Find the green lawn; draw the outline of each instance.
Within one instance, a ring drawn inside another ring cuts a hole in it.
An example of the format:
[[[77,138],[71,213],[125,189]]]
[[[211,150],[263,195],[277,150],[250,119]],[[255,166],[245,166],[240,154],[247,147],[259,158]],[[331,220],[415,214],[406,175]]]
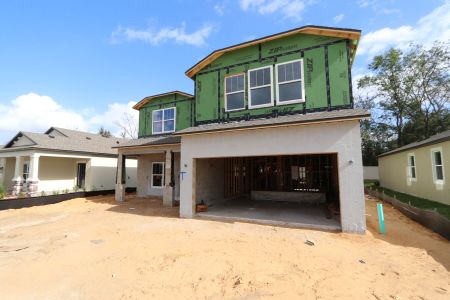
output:
[[[368,185],[367,186],[365,182],[365,187],[369,187],[372,189],[376,190],[381,193],[384,191],[385,194],[391,197],[395,197],[399,201],[410,204],[410,205],[421,209],[430,210],[436,210],[440,214],[450,220],[450,205],[446,205],[426,199],[417,197],[407,194],[398,192],[385,188],[374,185]]]

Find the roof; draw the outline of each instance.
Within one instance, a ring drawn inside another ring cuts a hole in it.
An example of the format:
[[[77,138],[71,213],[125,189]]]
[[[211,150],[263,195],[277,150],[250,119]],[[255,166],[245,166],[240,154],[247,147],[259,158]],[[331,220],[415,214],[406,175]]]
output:
[[[108,156],[117,155],[117,150],[113,149],[112,147],[128,142],[130,140],[115,137],[107,138],[97,134],[55,127],[52,127],[43,133],[26,132],[22,131],[15,135],[13,139],[4,146],[0,151],[1,152],[22,150],[35,149],[49,150],[69,152],[84,153],[94,154]],[[31,143],[21,146],[11,147],[19,138],[24,136],[29,139]]]
[[[384,156],[390,155],[396,153],[401,152],[412,149],[426,146],[447,141],[450,141],[450,130],[448,130],[441,133],[434,135],[427,139],[409,144],[381,154],[379,157]]]
[[[189,69],[185,73],[188,77],[192,78],[202,69],[222,55],[228,52],[275,39],[300,33],[334,37],[347,38],[358,41],[361,35],[361,30],[344,28],[327,27],[312,25],[307,25],[287,31],[267,36],[246,42],[219,49],[214,51]],[[352,53],[351,52],[352,62],[356,51],[356,46]]]
[[[352,119],[360,119],[370,117],[370,113],[364,109],[345,109],[343,110],[338,110],[326,111],[303,114],[287,115],[274,118],[268,118],[245,121],[240,121],[224,123],[214,123],[201,125],[194,127],[190,127],[177,132],[175,133],[178,135],[184,135],[204,133],[220,131],[230,131],[240,129],[246,129],[292,125],[322,122],[327,122]]]
[[[178,94],[189,98],[193,98],[194,96],[191,94],[179,91],[172,91],[170,92],[164,93],[150,96],[146,97],[133,106],[133,109],[138,110],[143,106],[152,100],[160,97],[174,94]]]
[[[114,146],[114,148],[140,147],[143,146],[153,146],[178,144],[181,142],[181,138],[178,136],[174,136],[170,135],[172,136],[161,136],[155,137],[141,138],[133,140],[129,140],[128,142],[118,145]]]

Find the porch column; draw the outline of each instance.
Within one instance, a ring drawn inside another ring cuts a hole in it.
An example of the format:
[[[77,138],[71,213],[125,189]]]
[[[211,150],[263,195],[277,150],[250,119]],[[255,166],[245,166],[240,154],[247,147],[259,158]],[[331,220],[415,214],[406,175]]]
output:
[[[15,159],[15,167],[14,176],[12,180],[14,184],[13,183],[12,191],[12,195],[16,196],[20,193],[22,186],[23,179],[22,178],[21,171],[22,163],[22,159],[20,156],[16,156]]]
[[[40,154],[33,154],[31,155],[30,156],[30,163],[29,178],[28,178],[26,183],[27,189],[27,193],[31,196],[35,196],[38,192],[38,185],[39,181],[38,177],[39,163]]]
[[[119,153],[117,161],[116,186],[115,184],[115,200],[118,202],[124,202],[125,198],[125,190],[126,186],[125,173],[125,157],[123,154]]]
[[[173,206],[174,194],[174,188],[175,184],[172,172],[173,164],[173,152],[171,151],[166,151],[165,154],[165,170],[164,172],[165,184],[163,192],[163,205],[166,206],[171,207]]]

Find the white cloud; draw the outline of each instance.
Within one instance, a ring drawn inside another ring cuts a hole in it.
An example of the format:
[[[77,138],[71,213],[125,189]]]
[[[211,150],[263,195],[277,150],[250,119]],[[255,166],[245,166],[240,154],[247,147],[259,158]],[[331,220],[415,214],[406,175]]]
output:
[[[199,47],[206,45],[206,41],[213,29],[213,25],[206,25],[195,31],[190,33],[186,33],[186,26],[184,22],[180,27],[164,27],[158,30],[151,28],[139,30],[127,27],[118,26],[111,34],[111,42],[114,43],[141,41],[153,45],[157,45],[169,41],[173,41],[180,44],[187,44]]]
[[[450,39],[450,1],[446,1],[443,5],[434,10],[429,14],[420,19],[415,26],[405,25],[395,28],[386,27],[363,35],[359,45],[357,54],[362,55],[376,55],[390,47],[397,47],[403,49],[407,48],[411,42],[426,44],[431,44],[434,40],[447,41]]]
[[[279,12],[286,18],[297,20],[301,20],[301,13],[306,7],[305,1],[299,0],[240,0],[240,5],[242,10],[246,11],[251,10],[256,11],[262,15],[270,14]]]
[[[39,95],[35,93],[29,93],[20,96],[5,104],[0,104],[0,115],[3,115],[0,119],[0,144],[6,142],[13,137],[13,135],[19,131],[43,132],[52,126],[54,126],[84,131],[97,132],[101,126],[111,131],[113,134],[118,135],[120,130],[115,122],[120,120],[125,113],[130,113],[137,123],[139,113],[131,108],[136,103],[131,101],[126,104],[114,103],[108,105],[106,111],[100,114],[95,114],[91,109],[84,109],[82,114],[75,111],[64,107],[49,96]]]
[[[88,119],[88,122],[91,128],[95,131],[99,129],[102,126],[107,129],[111,130],[111,133],[116,136],[120,136],[120,132],[121,130],[117,124],[117,122],[123,123],[124,115],[127,114],[132,117],[136,125],[138,124],[139,115],[138,111],[131,108],[137,103],[133,101],[129,101],[128,103],[116,103],[108,104],[107,110],[101,114],[97,114]]]
[[[344,14],[340,14],[336,16],[333,18],[334,23],[336,23],[336,24],[340,22],[344,19]]]
[[[221,16],[223,16],[225,11],[226,6],[226,2],[224,1],[225,2],[220,2],[215,4],[214,6],[214,10],[217,11],[215,12]]]

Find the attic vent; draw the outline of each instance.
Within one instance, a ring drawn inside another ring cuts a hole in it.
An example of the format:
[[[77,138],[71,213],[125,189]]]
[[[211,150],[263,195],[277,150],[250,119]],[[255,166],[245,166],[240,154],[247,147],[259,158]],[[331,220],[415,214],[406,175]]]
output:
[[[50,138],[56,138],[52,135],[49,135]]]
[[[86,137],[87,140],[91,140],[91,138],[90,137]]]

